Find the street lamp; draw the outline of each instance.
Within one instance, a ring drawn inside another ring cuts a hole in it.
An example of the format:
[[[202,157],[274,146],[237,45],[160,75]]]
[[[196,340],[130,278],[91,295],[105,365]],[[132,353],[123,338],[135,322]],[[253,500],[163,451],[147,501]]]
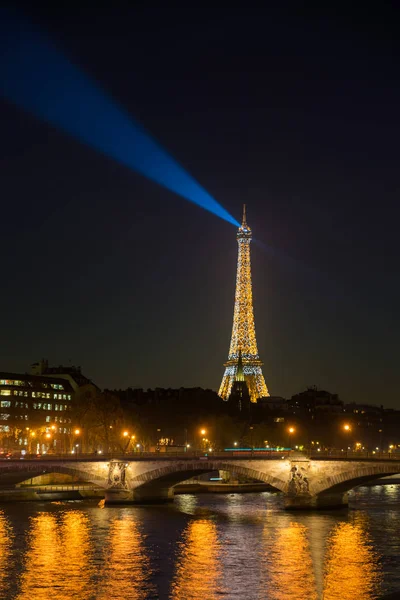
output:
[[[292,444],[292,436],[295,432],[295,428],[292,426],[288,428],[288,440],[290,448],[291,448]]]
[[[343,428],[346,432],[350,432],[351,430],[351,426],[349,424],[345,424],[344,423]]]
[[[82,431],[78,428],[77,427],[74,431],[74,433],[76,437],[75,442],[76,454],[78,454],[79,444],[77,443],[77,439],[81,432]]]
[[[206,441],[205,437],[206,433],[206,429],[202,428],[200,431],[201,436],[202,436],[201,444],[201,448],[202,450]]]

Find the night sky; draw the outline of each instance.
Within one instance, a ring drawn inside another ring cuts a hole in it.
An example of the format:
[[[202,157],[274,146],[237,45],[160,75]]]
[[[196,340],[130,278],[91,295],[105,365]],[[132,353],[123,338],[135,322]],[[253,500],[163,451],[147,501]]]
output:
[[[238,220],[244,203],[248,205],[248,221],[253,230],[252,261],[256,333],[266,381],[272,395],[290,396],[312,385],[338,393],[345,402],[365,402],[400,408],[398,385],[400,279],[398,274],[400,97],[398,13],[378,2],[379,13],[339,15],[285,10],[267,12],[256,9],[205,9],[201,3],[182,9],[153,9],[139,7],[126,12],[64,11],[26,8],[25,14],[49,34],[58,47],[133,116]],[[76,364],[102,388],[203,386],[218,389],[228,354],[232,323],[237,251],[234,227],[6,102],[1,100],[1,220],[0,369],[24,373],[32,362],[46,356],[52,364]]]

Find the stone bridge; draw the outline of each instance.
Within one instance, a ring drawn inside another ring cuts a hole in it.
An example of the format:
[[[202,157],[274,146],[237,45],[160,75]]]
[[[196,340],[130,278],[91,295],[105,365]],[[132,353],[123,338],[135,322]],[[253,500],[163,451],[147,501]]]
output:
[[[276,458],[263,458],[255,456],[229,456],[225,454],[205,456],[132,456],[72,459],[67,457],[0,461],[0,489],[7,488],[37,476],[52,473],[68,474],[104,489],[106,502],[110,504],[129,503],[156,503],[173,499],[175,485],[194,476],[217,470],[223,470],[260,481],[268,484],[284,494],[286,508],[333,508],[347,505],[347,492],[358,485],[389,475],[400,474],[400,458],[375,459],[311,458],[299,453],[293,453],[288,456]]]

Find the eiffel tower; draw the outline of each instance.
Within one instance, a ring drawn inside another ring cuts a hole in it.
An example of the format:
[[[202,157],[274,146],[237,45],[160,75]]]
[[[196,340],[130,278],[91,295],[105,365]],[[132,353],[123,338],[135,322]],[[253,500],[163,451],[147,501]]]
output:
[[[258,398],[269,396],[268,391],[261,368],[263,364],[259,358],[255,331],[252,292],[250,252],[250,244],[252,237],[252,233],[246,221],[246,205],[243,205],[243,221],[237,232],[238,250],[238,256],[234,312],[232,334],[228,360],[225,364],[225,370],[219,392],[219,396],[225,400],[229,398],[232,386],[238,375],[243,377],[242,372],[238,373],[238,364],[241,358],[244,377],[248,387],[251,401],[256,403]]]

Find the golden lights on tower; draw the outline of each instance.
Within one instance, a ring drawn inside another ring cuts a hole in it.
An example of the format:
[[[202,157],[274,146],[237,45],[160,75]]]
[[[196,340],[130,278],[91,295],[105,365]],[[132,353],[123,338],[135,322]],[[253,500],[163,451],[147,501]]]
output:
[[[249,389],[251,402],[256,402],[259,397],[270,396],[262,372],[262,363],[259,358],[256,337],[254,319],[251,272],[250,245],[252,237],[252,232],[246,221],[246,209],[244,204],[242,224],[237,231],[238,251],[238,258],[234,312],[232,334],[228,360],[225,364],[225,371],[219,391],[219,396],[227,400],[231,392],[232,385],[236,378],[239,359],[239,354],[242,360],[244,377]]]

